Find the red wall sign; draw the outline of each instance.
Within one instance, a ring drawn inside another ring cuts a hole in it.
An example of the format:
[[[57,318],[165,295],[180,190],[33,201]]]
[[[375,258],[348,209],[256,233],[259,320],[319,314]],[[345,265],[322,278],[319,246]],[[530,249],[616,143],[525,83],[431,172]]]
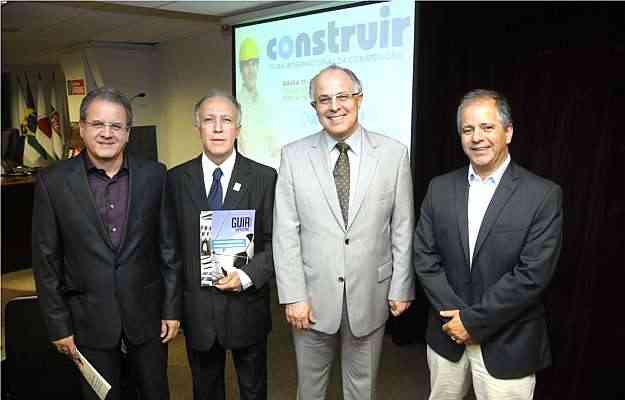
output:
[[[67,83],[68,91],[68,95],[86,95],[85,82],[83,79],[78,79],[76,80],[68,80]]]

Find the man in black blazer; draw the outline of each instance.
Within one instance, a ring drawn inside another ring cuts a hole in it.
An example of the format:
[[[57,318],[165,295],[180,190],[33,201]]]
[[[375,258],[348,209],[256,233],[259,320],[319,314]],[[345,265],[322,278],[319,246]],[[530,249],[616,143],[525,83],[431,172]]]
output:
[[[60,162],[38,174],[34,200],[32,239],[33,268],[39,299],[50,337],[57,349],[79,363],[77,348],[112,386],[108,399],[120,399],[120,371],[123,348],[142,399],[168,399],[166,343],[176,336],[181,314],[181,301],[177,277],[179,264],[175,257],[175,243],[171,238],[166,197],[166,170],[162,164],[129,156],[124,152],[132,122],[132,111],[128,98],[114,89],[100,88],[89,92],[80,105],[80,133],[86,148],[78,157]],[[83,381],[83,394],[85,399],[98,398],[87,383]]]
[[[547,367],[551,361],[551,357],[542,296],[554,273],[560,252],[562,223],[561,190],[558,185],[535,175],[510,160],[508,148],[513,132],[511,110],[505,98],[494,91],[475,90],[464,96],[457,113],[457,123],[463,149],[470,162],[469,166],[432,179],[423,203],[414,241],[416,272],[431,305],[426,337],[431,381],[430,399],[462,399],[472,384],[478,399],[531,399],[535,385],[535,371]]]
[[[229,95],[216,91],[212,91],[194,106],[195,123],[203,145],[203,154],[169,171],[169,192],[176,211],[178,249],[183,262],[184,279],[183,326],[193,381],[193,399],[225,399],[224,367],[226,350],[231,349],[238,377],[240,398],[244,400],[267,399],[267,336],[271,328],[269,281],[273,277],[272,236],[272,217],[275,184],[277,175],[274,169],[255,162],[243,156],[233,148],[240,129],[241,109],[237,101]],[[200,211],[217,209],[255,209],[254,255],[248,264],[222,278],[216,286],[208,287],[200,285]]]

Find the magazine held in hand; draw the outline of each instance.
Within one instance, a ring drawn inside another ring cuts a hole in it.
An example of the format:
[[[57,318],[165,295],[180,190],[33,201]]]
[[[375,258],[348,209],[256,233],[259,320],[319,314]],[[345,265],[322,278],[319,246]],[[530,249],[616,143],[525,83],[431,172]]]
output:
[[[247,264],[254,254],[254,247],[253,243],[254,237],[255,210],[217,210],[213,211],[200,211],[200,280],[201,286],[213,286],[217,281],[238,268]]]

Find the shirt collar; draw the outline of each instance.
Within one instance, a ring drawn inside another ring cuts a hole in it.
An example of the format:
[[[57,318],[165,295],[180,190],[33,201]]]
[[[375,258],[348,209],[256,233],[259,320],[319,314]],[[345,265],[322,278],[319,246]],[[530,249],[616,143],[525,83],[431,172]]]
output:
[[[362,129],[359,124],[354,133],[343,141],[350,146],[350,150],[354,152],[357,156],[360,152],[362,140]],[[335,138],[330,135],[324,130],[324,135],[326,140],[327,150],[329,153],[333,150],[338,142]]]
[[[222,164],[218,165],[208,158],[204,152],[202,154],[202,167],[205,175],[213,177],[212,176],[214,169],[219,168],[221,169],[224,176],[230,177],[232,173],[236,159],[236,149],[231,154]]]
[[[468,176],[468,180],[470,184],[477,181],[490,182],[495,183],[493,184],[498,185],[506,169],[511,161],[510,155],[507,155],[506,159],[491,175],[484,179],[481,178],[474,170],[471,164],[469,164]]]
[[[104,170],[94,165],[92,161],[89,157],[86,149],[83,149],[80,154],[82,156],[85,168],[88,174],[93,173],[100,173],[107,175]],[[122,172],[128,172],[128,159],[124,151],[122,165],[116,175],[120,174]]]

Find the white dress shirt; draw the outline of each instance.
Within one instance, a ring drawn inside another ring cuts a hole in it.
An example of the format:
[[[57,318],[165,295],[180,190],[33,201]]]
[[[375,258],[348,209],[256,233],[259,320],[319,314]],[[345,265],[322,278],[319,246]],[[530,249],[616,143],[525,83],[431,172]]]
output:
[[[489,176],[483,179],[476,173],[471,165],[469,165],[468,176],[469,185],[468,208],[468,231],[470,258],[470,266],[472,266],[472,261],[477,238],[484,216],[497,187],[505,171],[511,160],[509,154],[505,161]]]
[[[350,182],[349,205],[349,210],[351,210],[355,194],[363,145],[362,142],[362,129],[359,125],[355,132],[343,142],[351,146],[347,152],[350,166]],[[333,170],[340,154],[340,152],[335,145],[339,142],[326,132],[324,132],[327,146],[329,169],[332,179],[334,182]]]
[[[205,190],[207,198],[208,198],[213,179],[213,172],[216,168],[220,168],[223,174],[220,181],[222,188],[222,203],[224,202],[232,175],[237,155],[236,151],[233,151],[232,153],[222,164],[218,165],[208,158],[204,152],[202,155],[202,167]],[[250,278],[243,270],[239,269],[238,272],[242,288],[244,290],[248,288],[253,284]]]

